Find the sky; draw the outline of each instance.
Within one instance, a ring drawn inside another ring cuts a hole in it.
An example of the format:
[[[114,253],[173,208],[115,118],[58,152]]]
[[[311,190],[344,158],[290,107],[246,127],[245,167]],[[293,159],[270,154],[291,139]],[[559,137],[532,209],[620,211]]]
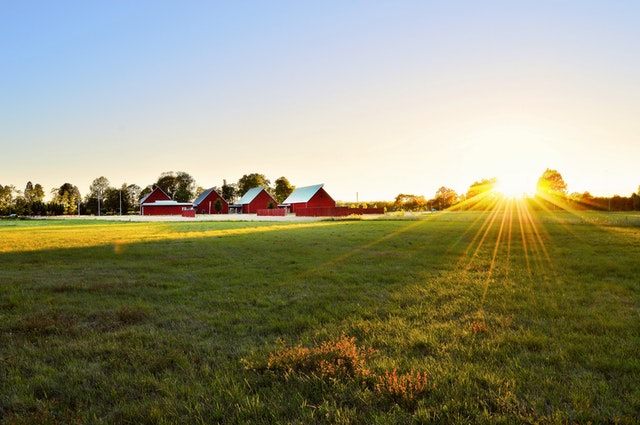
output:
[[[93,179],[105,175],[113,186],[135,183],[144,188],[167,171],[186,171],[204,188],[235,182],[246,173],[263,173],[272,183],[282,175],[297,187],[321,183],[337,201],[393,200],[400,193],[422,195],[429,200],[442,185],[464,194],[474,181],[495,177],[514,190],[533,192],[537,180],[547,168],[559,170],[571,192],[628,196],[640,186],[640,2],[631,0],[415,1],[284,1],[100,0],[90,1],[0,0],[0,184],[23,189],[28,181],[43,185],[46,192],[69,181],[86,194]]]

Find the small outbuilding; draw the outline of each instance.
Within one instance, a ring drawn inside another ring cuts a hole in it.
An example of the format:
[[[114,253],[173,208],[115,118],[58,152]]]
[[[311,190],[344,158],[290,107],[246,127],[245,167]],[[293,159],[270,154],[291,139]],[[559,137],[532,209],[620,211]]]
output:
[[[198,214],[229,214],[229,204],[214,188],[210,188],[202,193],[193,203],[193,207]]]
[[[283,201],[282,206],[283,206],[293,213],[300,209],[317,208],[332,208],[336,206],[336,202],[324,189],[322,183],[317,185],[309,186],[297,188]]]
[[[248,190],[237,203],[230,206],[230,212],[234,213],[255,214],[259,210],[277,208],[277,202],[267,191],[265,186],[253,188]]]
[[[191,203],[180,203],[171,199],[160,187],[155,186],[152,192],[140,200],[140,209],[141,215],[183,215],[185,211],[192,210],[193,207]]]

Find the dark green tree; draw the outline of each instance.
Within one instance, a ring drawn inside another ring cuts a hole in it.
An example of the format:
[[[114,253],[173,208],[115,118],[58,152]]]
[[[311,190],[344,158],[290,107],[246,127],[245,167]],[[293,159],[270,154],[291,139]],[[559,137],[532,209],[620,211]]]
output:
[[[227,180],[223,180],[223,184],[221,188],[221,196],[230,204],[235,202],[237,198],[237,185],[232,183],[233,184],[227,184]]]
[[[214,201],[213,208],[214,206],[214,211],[218,214],[220,214],[223,208],[223,204],[221,200],[218,198]]]
[[[163,172],[155,183],[155,187],[156,186],[162,189],[172,200],[174,195],[177,190],[177,184],[176,177],[174,172]]]
[[[153,185],[149,185],[140,191],[137,202],[139,206],[139,204],[140,200],[151,193],[154,190]]]
[[[102,176],[93,180],[89,188],[89,191],[85,197],[85,203],[89,212],[94,213],[98,215],[102,214],[104,200],[107,194],[108,189],[110,189],[110,182],[106,177]]]
[[[52,190],[53,199],[51,203],[55,206],[52,209],[58,214],[72,215],[77,213],[78,204],[81,202],[81,195],[78,188],[70,183],[64,183],[61,187]],[[55,208],[56,204],[59,208]]]
[[[0,185],[0,215],[7,215],[11,214],[11,211],[13,203],[13,194],[15,190],[14,185],[6,185],[4,186]]]
[[[127,212],[128,207],[128,203],[126,193],[126,184],[123,184],[120,189],[112,187],[109,187],[105,192],[103,200],[103,209],[107,214],[114,215],[120,215],[120,206],[122,205],[123,214]]]
[[[122,188],[123,192],[123,198],[126,198],[126,210],[123,205],[123,214],[136,211],[139,207],[139,201],[141,197],[141,189],[139,185],[133,184],[128,185],[125,183]]]
[[[181,202],[192,202],[195,198],[196,184],[195,180],[192,176],[185,172],[177,172],[176,176],[177,184],[177,190],[174,196],[174,200]]]
[[[241,197],[249,190],[256,187],[267,186],[267,188],[270,184],[270,180],[266,179],[265,175],[256,173],[252,173],[243,175],[239,180],[237,184],[237,194]]]
[[[275,180],[274,199],[280,204],[292,193],[296,186],[292,186],[287,178],[283,176]]]
[[[45,195],[44,188],[39,184],[33,185],[30,180],[25,187],[24,196],[26,201],[30,203],[37,202],[43,202]]]
[[[155,185],[159,187],[174,200],[180,202],[191,202],[194,198],[196,187],[196,183],[194,178],[188,173],[180,171],[176,173],[172,172],[165,172],[161,174]]]
[[[31,202],[31,192],[32,192],[34,188],[32,182],[30,181],[28,181],[25,187],[23,194],[24,198],[26,202]]]

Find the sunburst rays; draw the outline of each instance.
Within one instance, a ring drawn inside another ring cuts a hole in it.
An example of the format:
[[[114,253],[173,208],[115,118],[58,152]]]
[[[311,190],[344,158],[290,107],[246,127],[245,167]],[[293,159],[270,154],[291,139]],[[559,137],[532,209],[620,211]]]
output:
[[[498,280],[510,282],[513,277],[512,270],[519,270],[523,268],[526,272],[526,279],[530,280],[539,275],[543,281],[552,280],[555,275],[555,270],[548,246],[550,238],[533,214],[524,199],[500,196],[490,192],[481,194],[484,199],[472,200],[466,205],[480,205],[484,203],[487,208],[480,212],[475,221],[469,225],[467,232],[472,234],[470,242],[457,260],[457,269],[466,275],[461,280],[466,282],[475,281],[483,286],[477,308],[477,316],[484,317],[484,305],[492,284]],[[478,273],[478,277],[472,280],[468,275],[472,273]],[[516,279],[523,278],[519,275]]]

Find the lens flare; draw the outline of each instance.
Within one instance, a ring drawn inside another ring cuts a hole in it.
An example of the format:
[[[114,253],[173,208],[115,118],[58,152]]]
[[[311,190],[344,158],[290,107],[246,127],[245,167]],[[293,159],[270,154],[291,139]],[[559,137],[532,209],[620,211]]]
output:
[[[522,199],[533,194],[533,189],[530,182],[520,176],[514,175],[509,176],[498,178],[495,188],[495,191],[508,198],[518,199]]]

